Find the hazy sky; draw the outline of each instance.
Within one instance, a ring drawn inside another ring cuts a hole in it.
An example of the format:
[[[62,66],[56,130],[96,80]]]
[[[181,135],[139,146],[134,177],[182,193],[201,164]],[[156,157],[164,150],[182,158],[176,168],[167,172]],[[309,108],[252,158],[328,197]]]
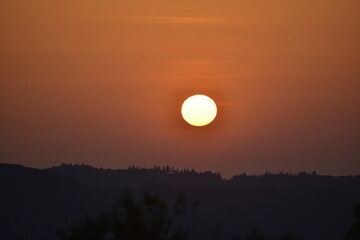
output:
[[[260,173],[266,170],[277,172],[317,171],[322,174],[360,174],[360,0],[304,0],[300,1],[278,0],[170,0],[1,0],[0,8],[0,161],[41,168],[66,163],[82,163],[105,168],[125,168],[131,165],[151,167],[156,164],[201,170],[219,171],[226,177],[239,173]],[[181,118],[180,109],[182,102],[189,96],[197,93],[206,94],[215,100],[219,108],[218,118],[208,127],[198,128],[187,125]]]

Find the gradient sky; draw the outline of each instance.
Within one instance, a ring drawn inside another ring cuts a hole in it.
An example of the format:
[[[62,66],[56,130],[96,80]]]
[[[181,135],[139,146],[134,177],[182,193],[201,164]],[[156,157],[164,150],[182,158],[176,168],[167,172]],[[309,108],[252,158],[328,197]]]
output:
[[[339,175],[360,174],[360,0],[308,0],[300,1],[278,0],[171,0],[2,0],[0,7],[0,161],[42,168],[64,163],[82,163],[105,168],[126,168],[130,165],[151,167],[156,164],[201,170],[219,171],[226,177],[243,172],[260,174],[266,170],[277,172],[317,171],[318,173]],[[180,109],[182,103],[188,96],[198,93],[206,94],[215,100],[219,109],[218,117],[209,127],[199,128],[188,126],[181,118]]]

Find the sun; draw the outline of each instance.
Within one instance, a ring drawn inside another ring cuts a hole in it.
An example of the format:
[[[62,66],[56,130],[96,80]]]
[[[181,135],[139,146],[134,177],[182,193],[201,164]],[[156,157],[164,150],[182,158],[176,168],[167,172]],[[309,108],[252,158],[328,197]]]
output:
[[[186,122],[190,124],[191,125],[199,127],[207,125],[211,123],[215,118],[217,114],[217,107],[214,101],[209,97],[201,94],[197,94],[190,97],[186,99],[182,105],[181,112],[182,116]]]

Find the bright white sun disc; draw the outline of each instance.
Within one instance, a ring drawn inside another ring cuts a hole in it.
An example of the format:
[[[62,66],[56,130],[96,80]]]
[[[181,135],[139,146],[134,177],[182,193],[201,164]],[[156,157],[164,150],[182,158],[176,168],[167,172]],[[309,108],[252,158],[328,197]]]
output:
[[[212,99],[207,96],[199,94],[198,95],[194,95],[186,99],[182,105],[181,112],[182,115],[185,121],[194,126],[203,126],[207,125],[212,122],[215,118],[217,114],[217,107],[215,103]]]

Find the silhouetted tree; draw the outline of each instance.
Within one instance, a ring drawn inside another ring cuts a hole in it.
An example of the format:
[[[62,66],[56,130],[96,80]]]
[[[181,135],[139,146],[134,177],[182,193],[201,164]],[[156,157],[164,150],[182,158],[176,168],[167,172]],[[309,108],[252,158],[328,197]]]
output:
[[[345,239],[348,240],[360,240],[360,203],[359,203],[355,206],[354,210],[354,214],[356,218],[356,220],[355,222],[350,229]]]
[[[64,240],[100,240],[104,239],[121,240],[188,240],[188,230],[181,231],[172,228],[173,221],[170,217],[169,212],[164,202],[157,197],[146,193],[143,198],[140,205],[128,194],[118,202],[118,206],[114,207],[110,214],[102,214],[95,219],[87,218],[82,222],[72,226],[69,231],[64,230],[57,232],[57,235]],[[178,214],[186,210],[186,203],[184,195],[179,195],[174,207]]]
[[[293,234],[289,233],[286,234],[281,237],[281,240],[292,240],[293,238]]]
[[[265,240],[265,239],[262,233],[258,232],[257,230],[253,230],[249,236],[248,234],[245,238],[245,240]]]

